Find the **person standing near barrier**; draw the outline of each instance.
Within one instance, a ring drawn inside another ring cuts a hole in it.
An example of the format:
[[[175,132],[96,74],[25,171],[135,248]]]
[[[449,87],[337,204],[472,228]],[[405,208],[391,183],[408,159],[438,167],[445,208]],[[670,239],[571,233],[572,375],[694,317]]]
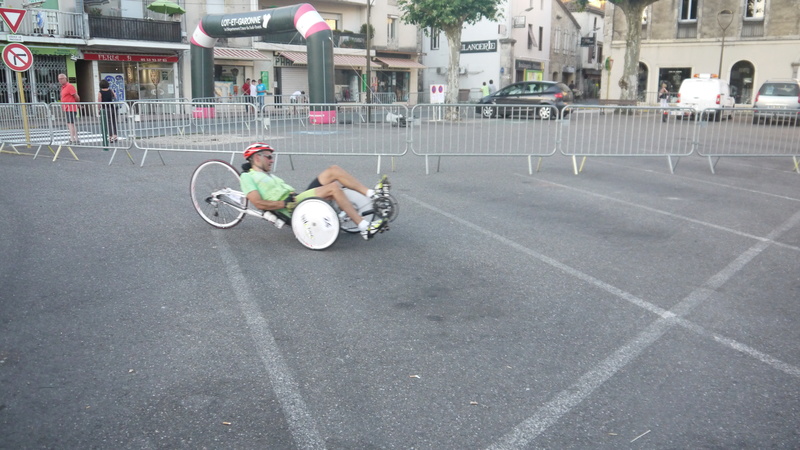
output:
[[[260,113],[260,108],[258,107],[257,100],[257,83],[255,79],[252,79],[249,91],[249,100],[256,108],[256,114]]]
[[[659,95],[660,105],[663,108],[668,108],[669,91],[667,88],[667,83],[663,82],[659,91]],[[669,111],[665,110],[662,113],[662,122],[666,122],[668,118]]]
[[[290,97],[290,103],[295,104],[300,103],[305,93],[304,91],[299,90],[294,92],[293,92],[291,96]],[[297,107],[293,106],[292,110],[293,114],[297,113]]]
[[[493,82],[490,78],[488,86],[489,92],[490,95],[497,91],[497,89]]]
[[[483,82],[483,84],[481,87],[482,97],[486,97],[486,96],[490,95],[489,87],[488,87],[486,82]]]
[[[107,124],[107,131],[109,135],[109,142],[113,143],[117,141],[117,105],[113,104],[116,100],[116,96],[113,90],[111,90],[107,80],[100,80],[99,84],[100,92],[98,93],[97,102],[101,104],[98,109],[99,111],[104,111]]]
[[[242,86],[242,94],[244,98],[244,102],[246,103],[250,101],[250,84],[251,86],[250,78],[247,78]]]
[[[68,83],[68,79],[66,74],[62,73],[58,75],[58,80],[61,85],[61,95],[62,109],[65,114],[68,129],[70,134],[69,143],[74,144],[78,144],[79,142],[75,122],[79,105],[72,104],[71,106],[69,103],[76,103],[80,101],[80,98],[74,86]]]
[[[265,84],[263,83],[262,79],[258,79],[257,90],[257,94],[259,111],[264,106],[265,102],[265,98],[267,93],[267,89]]]

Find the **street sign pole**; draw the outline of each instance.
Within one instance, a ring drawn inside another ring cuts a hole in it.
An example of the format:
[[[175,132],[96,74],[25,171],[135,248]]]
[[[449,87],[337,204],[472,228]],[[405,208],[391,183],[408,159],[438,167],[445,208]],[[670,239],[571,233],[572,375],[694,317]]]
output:
[[[22,114],[23,126],[26,140],[29,149],[31,147],[30,140],[30,129],[29,127],[27,109],[25,95],[22,76],[22,72],[16,72],[17,76],[18,91],[20,96],[21,110]]]

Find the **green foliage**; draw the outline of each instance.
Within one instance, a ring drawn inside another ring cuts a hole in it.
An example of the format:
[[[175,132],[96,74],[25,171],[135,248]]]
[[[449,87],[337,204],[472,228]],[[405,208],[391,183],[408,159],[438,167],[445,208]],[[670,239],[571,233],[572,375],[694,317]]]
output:
[[[359,33],[362,34],[366,35],[367,33],[368,24],[365,23],[361,25]],[[375,31],[374,27],[370,24],[369,25],[369,36],[367,36],[371,39],[374,38]]]
[[[432,27],[440,29],[452,29],[456,27],[460,28],[464,24],[473,24],[482,18],[493,20],[500,18],[501,14],[499,7],[505,0],[398,0],[398,5],[403,13],[402,21],[421,27]]]

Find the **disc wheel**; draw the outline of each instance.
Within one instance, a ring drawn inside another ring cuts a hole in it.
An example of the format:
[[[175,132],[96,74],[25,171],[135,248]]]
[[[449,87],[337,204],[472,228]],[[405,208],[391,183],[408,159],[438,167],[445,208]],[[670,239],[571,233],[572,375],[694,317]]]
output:
[[[306,247],[313,250],[323,250],[329,247],[337,240],[339,232],[339,220],[337,214],[331,206],[325,200],[315,197],[311,197],[300,202],[294,210],[292,214],[292,229],[296,238]]]
[[[199,165],[192,174],[190,186],[190,193],[193,205],[198,214],[209,224],[217,228],[224,229],[231,228],[242,221],[247,207],[247,200],[239,190],[239,173],[234,167],[225,161],[217,160],[209,160]]]

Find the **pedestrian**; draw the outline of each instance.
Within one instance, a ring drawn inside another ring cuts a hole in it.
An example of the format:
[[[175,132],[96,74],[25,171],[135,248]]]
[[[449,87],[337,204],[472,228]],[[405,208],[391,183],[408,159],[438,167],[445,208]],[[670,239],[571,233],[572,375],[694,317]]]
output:
[[[494,91],[495,93],[497,89],[493,82],[494,81],[490,79],[488,86],[489,90],[489,95],[494,94]]]
[[[97,102],[101,104],[98,110],[105,112],[105,116],[107,125],[107,130],[109,137],[109,142],[112,143],[116,142],[118,138],[117,133],[117,105],[112,103],[117,100],[114,91],[110,89],[109,82],[106,80],[100,80],[99,84],[100,92],[98,93]]]
[[[265,103],[265,99],[267,91],[266,85],[263,83],[262,79],[258,79],[257,90],[258,106],[260,110],[264,105]]]
[[[484,97],[490,95],[489,87],[488,87],[486,82],[483,82],[481,89],[482,95]]]
[[[305,91],[301,90],[296,90],[290,97],[290,103],[294,104],[301,103],[303,100],[304,95],[305,97]],[[297,107],[293,105],[293,113],[294,115],[297,111]]]
[[[74,86],[68,82],[67,75],[62,73],[58,75],[58,80],[61,85],[61,95],[62,109],[65,113],[67,125],[70,134],[69,143],[74,144],[78,144],[79,142],[75,122],[79,105],[71,104],[79,102],[80,98]]]
[[[250,78],[247,78],[242,86],[242,94],[244,98],[244,102],[249,102],[250,100],[249,95],[250,97],[250,87],[251,83],[250,82]]]
[[[668,108],[669,91],[667,87],[667,82],[662,82],[661,88],[659,91],[659,96],[660,106],[663,108]],[[662,113],[662,121],[666,123],[668,116],[669,112],[665,109]]]
[[[252,79],[250,87],[249,92],[250,97],[249,98],[250,100],[256,108],[256,114],[260,113],[260,109],[257,104],[257,83],[256,79]]]

